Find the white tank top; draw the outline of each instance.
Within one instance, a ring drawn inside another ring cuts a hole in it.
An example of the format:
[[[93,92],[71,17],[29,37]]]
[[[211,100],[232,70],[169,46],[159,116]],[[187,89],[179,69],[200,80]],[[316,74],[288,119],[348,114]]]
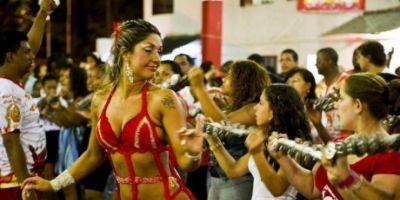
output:
[[[288,188],[283,195],[278,197],[274,197],[262,181],[258,170],[254,160],[252,156],[250,156],[248,163],[248,168],[254,179],[253,184],[253,188],[252,199],[250,200],[295,200],[296,198],[297,191],[291,186],[288,187]]]

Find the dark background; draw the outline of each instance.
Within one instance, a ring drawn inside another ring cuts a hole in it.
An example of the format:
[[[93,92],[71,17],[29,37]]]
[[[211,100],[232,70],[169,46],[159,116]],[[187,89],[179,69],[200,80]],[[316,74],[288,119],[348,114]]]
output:
[[[66,35],[67,1],[71,1],[72,7],[71,19],[72,21],[71,25],[72,29],[71,36],[71,57],[78,60],[83,59],[85,55],[95,50],[95,40],[99,37],[109,37],[112,32],[112,22],[119,22],[123,20],[143,18],[143,0],[60,0],[60,5],[51,15],[51,45],[52,53],[61,52],[66,52]],[[16,29],[24,32],[28,32],[34,17],[39,9],[38,0],[0,0],[0,30]],[[44,38],[41,49],[37,57],[40,58],[46,58],[46,40],[44,35]]]

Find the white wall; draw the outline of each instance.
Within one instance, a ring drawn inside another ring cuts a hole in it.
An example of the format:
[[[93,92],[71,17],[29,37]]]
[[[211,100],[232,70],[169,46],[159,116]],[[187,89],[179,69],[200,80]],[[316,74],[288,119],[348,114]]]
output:
[[[399,1],[397,0],[365,0],[366,2],[366,10],[376,10],[389,8],[399,6]]]
[[[239,1],[224,1],[223,19],[223,35],[224,47],[223,51],[224,59],[244,58],[251,53],[258,53],[266,55],[278,55],[284,48],[294,48],[299,54],[301,66],[306,66],[307,59],[307,55],[315,52],[320,48],[330,46],[336,49],[339,54],[339,63],[347,68],[351,67],[351,58],[353,49],[361,43],[361,41],[330,41],[322,40],[320,36],[324,33],[348,21],[363,13],[361,12],[307,13],[297,11],[296,1],[288,1],[276,0],[273,4],[245,7],[240,7]],[[366,9],[369,10],[381,9],[400,5],[399,1],[391,0],[367,0]]]
[[[320,48],[331,46],[337,50],[339,54],[339,63],[347,68],[351,67],[351,58],[353,49],[363,41],[329,41],[321,39],[322,34],[344,23],[363,13],[359,11],[351,12],[315,13],[297,12],[296,1],[276,0],[271,4],[240,7],[239,0],[223,0],[223,43],[222,62],[231,59],[243,59],[252,53],[259,53],[263,55],[278,55],[284,48],[294,48],[299,54],[301,66],[306,66],[307,62],[307,55],[314,53]],[[201,29],[201,0],[174,0],[174,14],[157,15],[153,16],[151,12],[152,0],[145,0],[144,11],[145,15],[145,19],[157,25],[164,35],[191,34],[200,33]],[[400,5],[399,0],[366,0],[366,10],[374,10],[388,8]]]

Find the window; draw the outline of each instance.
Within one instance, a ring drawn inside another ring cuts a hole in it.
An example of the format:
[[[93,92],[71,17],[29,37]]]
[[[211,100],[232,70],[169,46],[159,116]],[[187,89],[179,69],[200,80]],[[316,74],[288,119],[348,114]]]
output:
[[[173,13],[173,0],[153,0],[153,6],[152,11],[153,9],[153,15],[160,14],[164,14]]]
[[[240,0],[240,6],[243,6],[241,7],[246,6],[252,5],[252,0]]]
[[[243,6],[260,5],[265,4],[272,3],[275,1],[273,0],[240,0],[240,4],[243,8]]]
[[[276,73],[277,69],[277,56],[275,55],[264,55],[266,56],[262,56],[264,60],[264,66],[271,72]]]

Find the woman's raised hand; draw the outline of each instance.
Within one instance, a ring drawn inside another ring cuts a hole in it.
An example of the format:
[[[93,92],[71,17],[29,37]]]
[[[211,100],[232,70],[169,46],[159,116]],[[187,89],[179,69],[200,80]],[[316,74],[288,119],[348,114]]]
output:
[[[249,152],[253,154],[256,153],[258,153],[264,151],[265,147],[265,142],[267,138],[265,134],[265,129],[263,128],[253,128],[250,133],[247,137],[245,141],[245,144],[248,149]]]
[[[188,79],[190,83],[191,87],[195,88],[198,87],[204,86],[204,75],[203,71],[199,68],[197,67],[193,67],[193,68],[189,70],[188,75]]]
[[[58,4],[57,4],[55,0],[41,0],[39,1],[40,9],[45,12],[49,15],[56,9],[59,3],[59,0],[58,2],[57,0]]]

